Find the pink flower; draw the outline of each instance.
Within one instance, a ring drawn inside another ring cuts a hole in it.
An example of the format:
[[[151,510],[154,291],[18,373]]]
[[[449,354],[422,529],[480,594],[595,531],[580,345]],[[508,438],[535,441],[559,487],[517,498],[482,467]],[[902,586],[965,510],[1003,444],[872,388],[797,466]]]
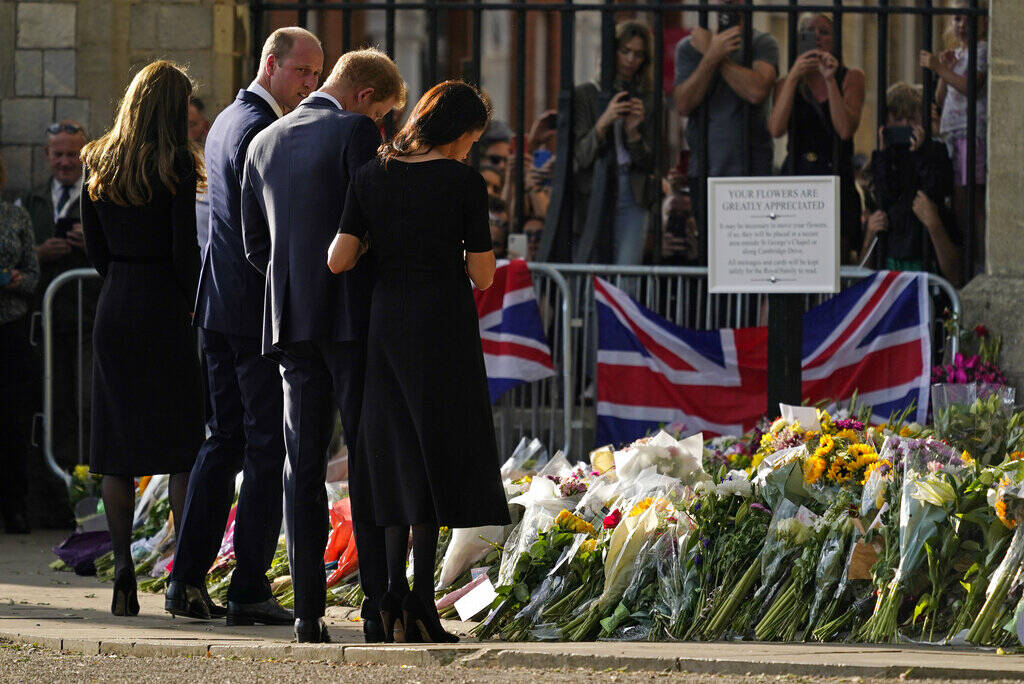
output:
[[[622,516],[620,510],[616,508],[608,515],[603,520],[603,529],[611,529],[616,527],[621,522]]]

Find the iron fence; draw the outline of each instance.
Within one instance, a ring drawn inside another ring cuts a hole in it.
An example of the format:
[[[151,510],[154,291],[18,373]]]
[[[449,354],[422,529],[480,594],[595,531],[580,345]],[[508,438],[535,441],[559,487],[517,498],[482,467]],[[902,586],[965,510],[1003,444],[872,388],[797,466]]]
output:
[[[526,150],[528,17],[542,15],[558,19],[557,95],[544,103],[557,106],[557,147],[550,206],[539,254],[540,261],[586,261],[588,257],[574,258],[581,243],[589,244],[598,230],[599,212],[589,212],[581,235],[573,232],[574,167],[573,94],[576,85],[577,34],[576,17],[582,13],[600,13],[600,106],[605,107],[611,98],[615,69],[615,18],[624,12],[646,16],[654,38],[654,126],[659,135],[664,135],[667,111],[663,82],[666,20],[676,21],[683,12],[696,13],[698,25],[706,29],[719,6],[714,0],[683,2],[648,0],[644,2],[529,0],[486,2],[479,0],[371,0],[366,2],[303,0],[250,0],[253,71],[264,38],[279,23],[297,23],[317,32],[331,13],[340,13],[340,50],[355,48],[353,25],[361,18],[383,13],[382,27],[371,38],[393,57],[397,54],[396,17],[413,14],[425,18],[425,37],[418,74],[408,73],[410,66],[399,61],[399,68],[428,87],[446,75],[458,74],[471,83],[481,84],[484,19],[486,13],[509,13],[514,47],[506,65],[512,76],[512,104],[510,115],[517,150]],[[742,0],[728,8],[743,15],[743,58],[749,67],[755,18],[782,14],[787,18],[788,65],[796,59],[798,15],[807,12],[827,13],[834,18],[834,54],[841,62],[844,49],[843,16],[859,15],[875,19],[877,32],[875,116],[879,126],[886,121],[886,91],[890,83],[889,62],[890,23],[894,17],[917,17],[920,21],[920,46],[931,51],[935,47],[934,18],[964,15],[967,21],[967,154],[966,223],[958,227],[963,241],[963,278],[967,280],[976,272],[976,196],[977,122],[979,22],[987,13],[978,0],[968,0],[965,6],[943,6],[943,0],[865,0],[861,5],[837,0],[819,2]],[[935,99],[936,83],[932,71],[920,68],[924,104],[922,122],[927,137],[932,138],[931,106]],[[524,167],[521,162],[512,166],[514,197],[513,224],[520,231],[524,222]],[[594,174],[591,206],[600,206],[612,179],[598,165]],[[751,171],[750,135],[753,105],[747,104],[743,132],[746,170]],[[652,210],[650,217],[656,254],[655,261],[660,261],[661,213]],[[922,236],[925,270],[935,271],[937,266],[926,229]],[[653,147],[655,170],[659,178],[668,167],[663,143]],[[704,191],[709,173],[706,153],[696,174]],[[703,141],[707,141],[708,112],[704,107],[697,113]],[[457,54],[450,48],[455,39],[469,39],[468,55]],[[469,14],[469,24],[450,22],[451,16]],[[886,247],[884,239],[876,252],[884,258]],[[832,144],[836,151],[841,141],[836,134]],[[790,152],[796,133],[790,128]]]
[[[543,326],[551,348],[555,376],[511,389],[494,405],[493,412],[500,453],[508,454],[523,435],[538,438],[553,450],[560,449],[572,458],[583,459],[592,445],[596,421],[595,391],[597,344],[593,281],[595,276],[607,279],[649,309],[683,327],[699,330],[763,324],[765,301],[764,295],[708,294],[706,267],[641,267],[571,264],[529,263]],[[44,294],[42,317],[44,370],[43,377],[43,412],[36,417],[41,423],[43,457],[51,472],[68,482],[71,476],[58,464],[54,446],[54,365],[53,302],[59,290],[70,285],[81,291],[83,281],[100,277],[93,269],[73,269],[55,278]],[[943,278],[929,273],[930,288],[947,299],[954,322],[960,318],[961,306],[957,291]],[[77,396],[77,425],[78,463],[88,463],[84,425],[90,418],[82,408],[90,403]],[[79,307],[75,373],[80,379],[93,370],[86,367],[83,351],[84,320]],[[843,268],[842,281],[845,287],[873,273],[866,269]],[[934,348],[942,349],[946,337],[941,319],[932,315]],[[823,301],[829,295],[808,295],[801,298],[805,310]],[[956,354],[957,336],[952,335],[950,353]],[[81,393],[82,383],[77,383],[75,391]]]

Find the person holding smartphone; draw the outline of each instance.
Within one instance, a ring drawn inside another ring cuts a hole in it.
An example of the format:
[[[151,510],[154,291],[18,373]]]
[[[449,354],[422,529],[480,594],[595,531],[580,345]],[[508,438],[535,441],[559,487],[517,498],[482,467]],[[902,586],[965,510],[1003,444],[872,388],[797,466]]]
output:
[[[673,97],[677,113],[688,118],[685,135],[692,156],[688,171],[694,210],[701,232],[701,259],[706,259],[706,226],[705,189],[702,175],[704,156],[708,157],[708,176],[772,175],[773,145],[767,129],[768,103],[778,72],[779,50],[777,41],[769,34],[754,29],[750,56],[743,55],[743,13],[735,8],[742,0],[717,0],[717,31],[699,28],[677,45],[675,59],[675,85]],[[750,168],[746,168],[743,132],[747,107],[751,107]],[[706,138],[702,120],[705,110],[707,114]]]
[[[616,74],[611,101],[602,110],[600,86],[595,82],[584,83],[574,92],[574,111],[576,194],[576,235],[582,234],[586,225],[596,163],[604,155],[612,155],[613,179],[608,190],[615,198],[613,210],[608,212],[612,226],[601,225],[592,254],[583,259],[626,265],[642,263],[649,215],[655,195],[652,152],[654,141],[653,111],[652,34],[647,26],[635,21],[624,21],[616,27]]]
[[[951,210],[955,174],[944,144],[937,139],[926,139],[922,124],[922,98],[919,89],[905,83],[896,83],[887,90],[887,125],[879,129],[879,148],[873,153],[869,167],[874,205],[879,208],[868,216],[860,258],[864,260],[875,256],[875,265],[891,270],[921,271],[926,268],[924,235],[928,236],[938,272],[956,287],[962,280],[961,257],[961,238]],[[881,250],[876,242],[885,246]]]
[[[793,175],[839,175],[841,189],[841,258],[844,263],[854,262],[860,242],[860,200],[854,183],[852,162],[853,152],[853,137],[859,127],[865,92],[865,76],[862,70],[845,66],[833,55],[833,26],[831,14],[809,13],[801,16],[799,23],[799,55],[785,78],[776,85],[769,125],[770,134],[776,138],[787,135],[791,127],[795,132],[792,148],[793,158],[787,160],[783,168]]]

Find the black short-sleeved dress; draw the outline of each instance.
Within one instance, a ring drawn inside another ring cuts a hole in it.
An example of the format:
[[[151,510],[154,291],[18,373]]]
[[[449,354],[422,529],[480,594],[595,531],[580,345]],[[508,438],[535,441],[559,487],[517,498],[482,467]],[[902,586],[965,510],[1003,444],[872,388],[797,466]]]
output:
[[[472,286],[465,271],[464,252],[491,251],[485,182],[475,170],[457,161],[443,159],[412,163],[372,161],[358,171],[350,183],[340,232],[362,237],[368,232],[377,264],[377,276],[372,297],[363,408],[354,468],[366,468],[370,485],[369,504],[379,526],[433,523],[460,528],[510,522],[500,477],[498,455]]]
[[[195,173],[182,161],[181,182],[174,197],[153,174],[154,197],[146,206],[124,207],[103,200],[91,201],[85,189],[82,194],[82,217],[87,256],[103,277],[94,326],[94,358],[90,470],[96,473],[129,476],[190,471],[203,439],[203,403],[196,340],[191,321],[200,264],[195,219]]]

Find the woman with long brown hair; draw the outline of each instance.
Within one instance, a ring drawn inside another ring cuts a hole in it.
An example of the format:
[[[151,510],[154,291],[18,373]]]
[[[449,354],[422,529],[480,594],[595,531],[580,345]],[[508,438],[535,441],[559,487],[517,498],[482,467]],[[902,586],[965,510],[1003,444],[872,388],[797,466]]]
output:
[[[441,626],[433,600],[433,572],[439,526],[464,527],[508,523],[475,304],[469,279],[482,290],[492,283],[496,264],[489,230],[486,184],[480,174],[462,162],[488,122],[489,108],[475,88],[454,80],[433,86],[419,101],[402,131],[380,149],[378,158],[359,169],[350,182],[339,233],[329,249],[328,265],[335,274],[353,268],[362,249],[362,238],[369,235],[377,275],[372,295],[361,425],[351,467],[367,474],[373,511],[366,512],[385,530],[388,590],[380,601],[381,619],[390,641],[456,642]],[[414,584],[411,593],[405,574],[410,526],[413,540]]]
[[[191,319],[200,263],[196,229],[195,200],[197,184],[204,182],[202,159],[188,137],[188,101],[193,84],[181,68],[163,59],[141,69],[126,90],[111,130],[84,148],[81,156],[89,173],[81,201],[86,254],[104,279],[95,317],[91,448],[90,471],[103,475],[102,492],[115,561],[115,583],[111,609],[114,616],[139,614],[134,567],[130,551],[134,506],[134,476],[169,474],[169,496],[176,531],[180,524],[189,473],[204,435],[199,365]]]
[[[610,103],[601,111],[601,86],[595,81],[578,86],[574,93],[574,166],[576,175],[576,239],[583,233],[590,209],[594,171],[602,157],[611,164],[612,171],[606,193],[615,203],[601,207],[602,225],[589,254],[576,254],[580,260],[635,265],[643,262],[650,208],[656,199],[653,172],[654,119],[653,38],[650,29],[642,23],[630,20],[621,22],[616,26],[616,71]]]

